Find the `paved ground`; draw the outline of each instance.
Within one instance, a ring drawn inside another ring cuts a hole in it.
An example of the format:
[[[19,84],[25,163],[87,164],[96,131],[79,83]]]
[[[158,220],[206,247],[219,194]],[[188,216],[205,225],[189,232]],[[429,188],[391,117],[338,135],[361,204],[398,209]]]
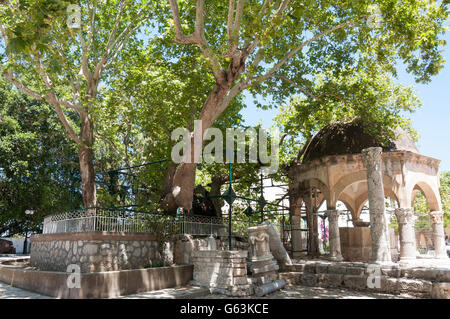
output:
[[[51,299],[51,297],[46,296],[35,293],[25,290],[13,287],[6,284],[2,282],[0,282],[0,299]]]
[[[262,299],[407,299],[416,297],[405,295],[397,296],[364,292],[359,292],[342,289],[296,286],[292,286],[266,296]],[[186,287],[167,289],[119,297],[118,299],[251,299],[251,297],[245,297],[234,298],[221,295],[210,295],[207,289],[190,286]],[[28,291],[10,286],[0,282],[0,299],[51,299],[51,297],[41,295]]]
[[[366,292],[360,292],[343,289],[297,286],[290,286],[264,297],[266,299],[402,299],[417,298],[407,295],[402,295],[396,296],[385,294],[381,294]],[[157,291],[147,292],[119,297],[119,299],[251,299],[251,297],[242,298],[244,297],[234,298],[217,294],[211,295],[207,289],[191,286],[184,286],[186,287],[165,289]],[[0,281],[0,299],[50,299],[53,298],[10,286]],[[12,260],[25,257],[21,255],[0,255],[0,261]]]
[[[315,287],[297,286],[291,286],[261,298],[264,299],[415,299],[417,298],[407,295],[401,295],[397,296],[385,294],[352,291],[344,289],[326,288]],[[251,297],[245,297],[233,298],[222,295],[209,295],[201,298],[208,299],[251,299]]]

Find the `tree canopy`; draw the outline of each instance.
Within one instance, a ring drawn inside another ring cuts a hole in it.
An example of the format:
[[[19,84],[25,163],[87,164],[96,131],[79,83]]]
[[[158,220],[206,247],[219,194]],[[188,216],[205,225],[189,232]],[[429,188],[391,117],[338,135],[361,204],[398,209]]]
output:
[[[52,179],[58,188],[68,184],[70,173],[81,177],[81,189],[84,207],[130,202],[112,191],[112,181],[124,189],[134,183],[133,200],[172,212],[179,207],[192,208],[195,186],[207,185],[207,191],[217,192],[226,181],[227,168],[223,165],[203,165],[200,172],[196,163],[166,164],[154,167],[138,165],[147,162],[169,159],[172,147],[171,132],[180,126],[192,130],[194,119],[203,121],[203,133],[209,128],[246,127],[240,112],[245,106],[243,95],[246,90],[253,95],[259,108],[281,107],[275,123],[284,133],[280,161],[286,165],[296,160],[303,145],[322,127],[334,121],[362,119],[370,130],[384,138],[391,137],[397,125],[414,134],[406,115],[421,106],[412,89],[396,82],[397,67],[401,63],[420,83],[427,83],[442,69],[445,25],[449,13],[447,1],[409,0],[349,1],[251,0],[197,0],[137,1],[123,0],[101,1],[11,0],[0,6],[1,76],[28,97],[21,95],[4,85],[4,95],[20,97],[26,107],[14,108],[5,103],[2,118],[2,156],[0,163],[2,177],[12,179],[30,175],[45,178],[36,167],[48,165],[61,174],[61,179]],[[234,171],[244,182],[242,192],[258,181],[259,165],[243,165]],[[30,110],[45,116],[53,130],[39,126],[22,126]],[[29,164],[27,157],[37,146],[45,149],[46,157]],[[129,177],[120,180],[110,171],[123,166],[132,166]],[[64,141],[64,153],[53,151],[56,141]],[[49,210],[62,209],[58,195]],[[65,156],[70,157],[70,168],[65,166]],[[275,178],[284,179],[281,171]],[[76,174],[74,164],[80,168]]]

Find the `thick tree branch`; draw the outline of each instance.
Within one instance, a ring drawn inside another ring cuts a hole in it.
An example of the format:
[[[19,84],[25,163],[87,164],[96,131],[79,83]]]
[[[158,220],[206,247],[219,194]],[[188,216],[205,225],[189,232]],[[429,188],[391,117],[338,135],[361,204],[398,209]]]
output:
[[[227,34],[229,41],[232,37],[233,23],[234,14],[235,0],[229,0],[229,5],[227,21]]]
[[[12,72],[8,72],[4,71],[3,76],[21,91],[31,97],[37,100],[47,102],[53,105],[58,116],[61,122],[65,128],[68,135],[80,146],[81,142],[68,121],[61,108],[57,101],[54,100],[52,96],[48,95],[45,97],[34,91],[30,89],[12,76]]]
[[[280,5],[278,9],[275,14],[275,16],[279,14],[285,10],[291,1],[292,0],[283,0]]]
[[[12,71],[6,72],[8,71],[4,71],[2,74],[6,79],[20,90],[20,91],[33,98],[40,101],[44,101],[45,97],[38,93],[32,90],[22,83],[13,77]]]
[[[204,56],[210,61],[214,75],[216,79],[222,79],[223,77],[222,67],[217,57],[212,51],[205,38],[204,33],[204,0],[197,0],[196,13],[196,22],[195,31],[189,35],[185,35],[182,30],[178,5],[178,0],[169,0],[171,6],[172,14],[174,22],[175,30],[175,42],[182,44],[196,44],[201,50]]]
[[[72,109],[79,113],[81,115],[86,115],[84,110],[78,107],[67,101],[58,98],[55,91],[53,84],[50,78],[44,68],[41,62],[37,56],[33,56],[38,70],[38,72],[42,79],[45,85],[48,89],[49,90],[49,94],[52,100],[53,101],[59,104]]]
[[[234,14],[235,1],[230,1],[230,7],[229,7],[227,23],[228,46],[225,56],[231,58],[235,55],[239,44],[239,36],[244,7],[247,0],[238,0],[236,8],[236,13]]]
[[[119,23],[123,13],[123,11],[127,2],[128,1],[122,1],[120,7],[119,11],[114,21],[114,25],[112,29],[108,38],[108,42],[107,42],[105,51],[102,56],[100,60],[95,67],[93,74],[92,79],[94,82],[99,80],[100,76],[105,64],[111,49],[113,45],[117,39],[114,38],[117,32]],[[91,88],[93,84],[88,82],[88,83]]]
[[[239,82],[234,85],[228,93],[225,98],[221,104],[216,107],[214,119],[215,121],[225,110],[236,96],[240,94],[240,93],[248,87],[245,81],[244,80],[240,80]]]
[[[78,146],[82,145],[81,141],[77,135],[68,121],[58,102],[59,101],[52,101],[52,99],[48,97],[47,97],[46,101],[53,105],[58,116],[61,122],[65,128],[67,133]]]

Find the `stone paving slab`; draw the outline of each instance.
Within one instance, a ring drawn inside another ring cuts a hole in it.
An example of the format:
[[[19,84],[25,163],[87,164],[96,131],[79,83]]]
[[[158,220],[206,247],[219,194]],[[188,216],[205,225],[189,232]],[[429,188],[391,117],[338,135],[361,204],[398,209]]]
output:
[[[399,295],[394,295],[352,291],[344,289],[313,287],[297,286],[290,286],[269,295],[259,298],[266,299],[418,299],[416,297],[405,294]],[[163,290],[147,292],[131,295],[118,297],[117,299],[252,299],[256,298],[255,296],[249,297],[232,297],[224,295],[214,294],[209,294],[209,289],[191,286],[186,286],[179,288],[163,289]],[[53,298],[10,286],[0,282],[0,299],[53,299]]]
[[[290,286],[263,297],[243,297],[235,298],[223,295],[214,294],[192,299],[251,299],[255,298],[266,299],[419,299],[419,298],[405,294],[401,295],[394,295],[354,291],[343,289],[299,286]]]
[[[201,298],[207,295],[210,295],[209,289],[201,287],[193,286],[183,286],[185,287],[163,289],[161,290],[146,292],[130,295],[123,296],[113,299],[194,299]]]
[[[10,286],[2,282],[0,282],[0,299],[52,299],[54,298],[42,295],[36,293],[21,289]]]

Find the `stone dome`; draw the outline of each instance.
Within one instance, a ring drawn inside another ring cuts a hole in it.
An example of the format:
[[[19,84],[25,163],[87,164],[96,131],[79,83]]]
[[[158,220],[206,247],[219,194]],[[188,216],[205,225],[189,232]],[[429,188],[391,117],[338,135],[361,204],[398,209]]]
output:
[[[360,121],[355,121],[344,123],[333,123],[325,127],[316,134],[308,145],[303,157],[303,164],[325,156],[333,155],[356,154],[361,153],[362,150],[369,147],[383,147],[383,152],[396,151],[408,151],[418,153],[419,152],[413,140],[408,133],[398,126],[395,131],[396,139],[388,142],[386,146],[382,146],[380,140],[364,131],[364,127]]]

